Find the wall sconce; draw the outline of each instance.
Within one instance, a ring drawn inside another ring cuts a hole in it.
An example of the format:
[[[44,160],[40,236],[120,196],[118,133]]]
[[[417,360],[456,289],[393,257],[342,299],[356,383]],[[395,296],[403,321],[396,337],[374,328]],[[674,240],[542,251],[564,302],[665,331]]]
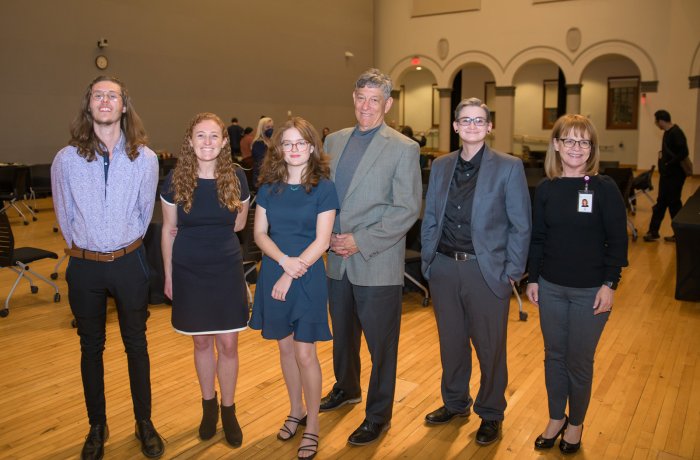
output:
[[[346,59],[353,58],[354,56],[354,54],[350,51],[345,51],[344,55]]]

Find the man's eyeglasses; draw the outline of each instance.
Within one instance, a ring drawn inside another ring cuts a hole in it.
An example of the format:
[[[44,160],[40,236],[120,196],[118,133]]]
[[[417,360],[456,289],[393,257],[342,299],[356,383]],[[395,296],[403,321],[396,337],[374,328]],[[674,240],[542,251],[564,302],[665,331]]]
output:
[[[568,138],[559,138],[563,145],[568,148],[572,148],[577,145],[583,150],[587,150],[591,149],[593,143],[589,140],[576,140]]]
[[[112,102],[116,102],[122,96],[118,93],[114,92],[110,91],[111,92],[94,91],[91,96],[94,101],[101,102],[107,99]]]
[[[281,143],[281,148],[282,146],[283,151],[287,152],[292,151],[295,146],[298,151],[302,151],[307,149],[307,148],[310,144],[311,143],[305,140],[299,140],[301,141],[294,142],[286,141]]]
[[[458,125],[464,127],[468,127],[471,123],[478,127],[486,126],[487,122],[486,118],[482,117],[473,117],[475,118],[468,117],[464,117],[457,120]]]

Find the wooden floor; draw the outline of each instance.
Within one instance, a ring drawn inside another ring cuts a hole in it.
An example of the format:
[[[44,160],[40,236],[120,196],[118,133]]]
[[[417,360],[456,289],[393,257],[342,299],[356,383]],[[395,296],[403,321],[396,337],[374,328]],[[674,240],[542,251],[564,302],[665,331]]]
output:
[[[652,458],[657,459],[700,458],[700,303],[675,301],[675,245],[663,242],[645,243],[640,240],[630,244],[630,267],[623,271],[623,280],[616,295],[615,306],[597,351],[592,400],[586,421],[580,458]],[[543,347],[536,308],[526,302],[527,322],[519,321],[516,301],[511,302],[508,349],[510,383],[507,392],[508,403],[502,441],[487,447],[478,447],[473,440],[480,418],[459,419],[441,427],[428,427],[422,422],[425,414],[441,405],[438,341],[432,308],[421,308],[419,294],[409,293],[405,296],[399,354],[398,380],[392,427],[380,441],[367,447],[350,447],[345,440],[364,418],[364,404],[347,407],[321,416],[321,445],[318,458],[333,459],[460,458],[561,458],[557,448],[545,453],[534,451],[532,445],[548,418],[543,372]],[[0,458],[43,459],[77,458],[88,428],[82,394],[78,339],[71,320],[62,266],[58,283],[63,299],[55,305],[51,291],[41,284],[39,293],[32,295],[24,281],[13,296],[9,318],[0,318]],[[244,430],[244,445],[236,450],[225,445],[220,430],[214,439],[203,443],[196,438],[200,414],[200,396],[193,364],[191,340],[172,331],[169,306],[151,306],[148,334],[152,371],[153,421],[167,442],[164,458],[190,459],[247,458],[256,459],[295,459],[297,441],[282,443],[274,437],[289,408],[279,365],[276,344],[262,339],[257,331],[242,332],[239,350],[241,363],[236,399],[238,416]],[[133,419],[125,359],[117,325],[116,313],[111,306],[108,318],[108,338],[105,356],[107,407],[110,435],[105,451],[108,459],[142,458],[133,433]],[[34,245],[58,251],[64,246],[60,235],[51,231],[54,219],[49,200],[40,201],[39,221],[23,227],[13,210],[9,211],[18,245]],[[324,394],[333,384],[331,342],[318,344],[324,379]],[[642,197],[634,221],[641,234],[647,229],[651,204]],[[4,300],[14,277],[8,270],[0,270],[0,298]],[[44,275],[53,272],[53,262],[37,262],[32,267]],[[363,388],[367,382],[371,360],[363,349]],[[700,185],[697,177],[685,185],[686,197]],[[476,367],[471,380],[472,394],[476,394],[480,375]],[[670,235],[670,221],[666,217],[661,235]]]

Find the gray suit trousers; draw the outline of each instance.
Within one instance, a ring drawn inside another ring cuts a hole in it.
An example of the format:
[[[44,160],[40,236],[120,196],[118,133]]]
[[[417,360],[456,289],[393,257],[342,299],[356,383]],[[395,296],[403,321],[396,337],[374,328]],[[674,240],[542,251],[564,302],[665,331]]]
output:
[[[366,420],[375,423],[386,423],[391,421],[396,382],[398,345],[401,317],[402,285],[378,286],[364,286],[352,285],[345,274],[342,280],[329,279],[329,302],[333,336],[333,361],[336,380],[335,389],[341,389],[352,397],[361,396],[360,375],[360,336],[364,332],[372,362],[372,369],[367,393],[366,408]]]
[[[472,367],[472,353],[470,339],[474,346],[480,364],[481,380],[479,389],[474,405],[474,410],[483,420],[503,420],[506,406],[505,392],[508,380],[506,354],[507,325],[509,304],[509,298],[502,299],[493,294],[482,276],[477,260],[457,261],[441,254],[437,254],[431,266],[430,286],[439,334],[441,360],[443,369],[441,390],[444,404],[451,411],[462,412],[469,408],[471,401],[469,389]]]

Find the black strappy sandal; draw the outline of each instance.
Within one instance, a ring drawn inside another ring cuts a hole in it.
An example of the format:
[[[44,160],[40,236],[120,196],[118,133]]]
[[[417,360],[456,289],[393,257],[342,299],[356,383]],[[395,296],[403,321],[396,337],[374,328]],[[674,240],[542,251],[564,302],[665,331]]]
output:
[[[278,431],[277,438],[282,441],[287,441],[293,438],[296,434],[299,425],[306,426],[307,418],[306,414],[301,420],[290,415],[289,414],[280,430],[288,434],[288,437],[283,437]],[[287,423],[292,423],[297,424],[293,432],[287,425]]]
[[[313,442],[314,443],[309,445],[303,446],[298,448],[298,453],[297,458],[301,460],[310,460],[314,458],[317,454],[319,443],[319,436],[315,434],[311,433],[307,433],[305,432],[302,436],[302,438]],[[313,452],[313,454],[309,456],[303,457],[299,455],[303,452]]]

